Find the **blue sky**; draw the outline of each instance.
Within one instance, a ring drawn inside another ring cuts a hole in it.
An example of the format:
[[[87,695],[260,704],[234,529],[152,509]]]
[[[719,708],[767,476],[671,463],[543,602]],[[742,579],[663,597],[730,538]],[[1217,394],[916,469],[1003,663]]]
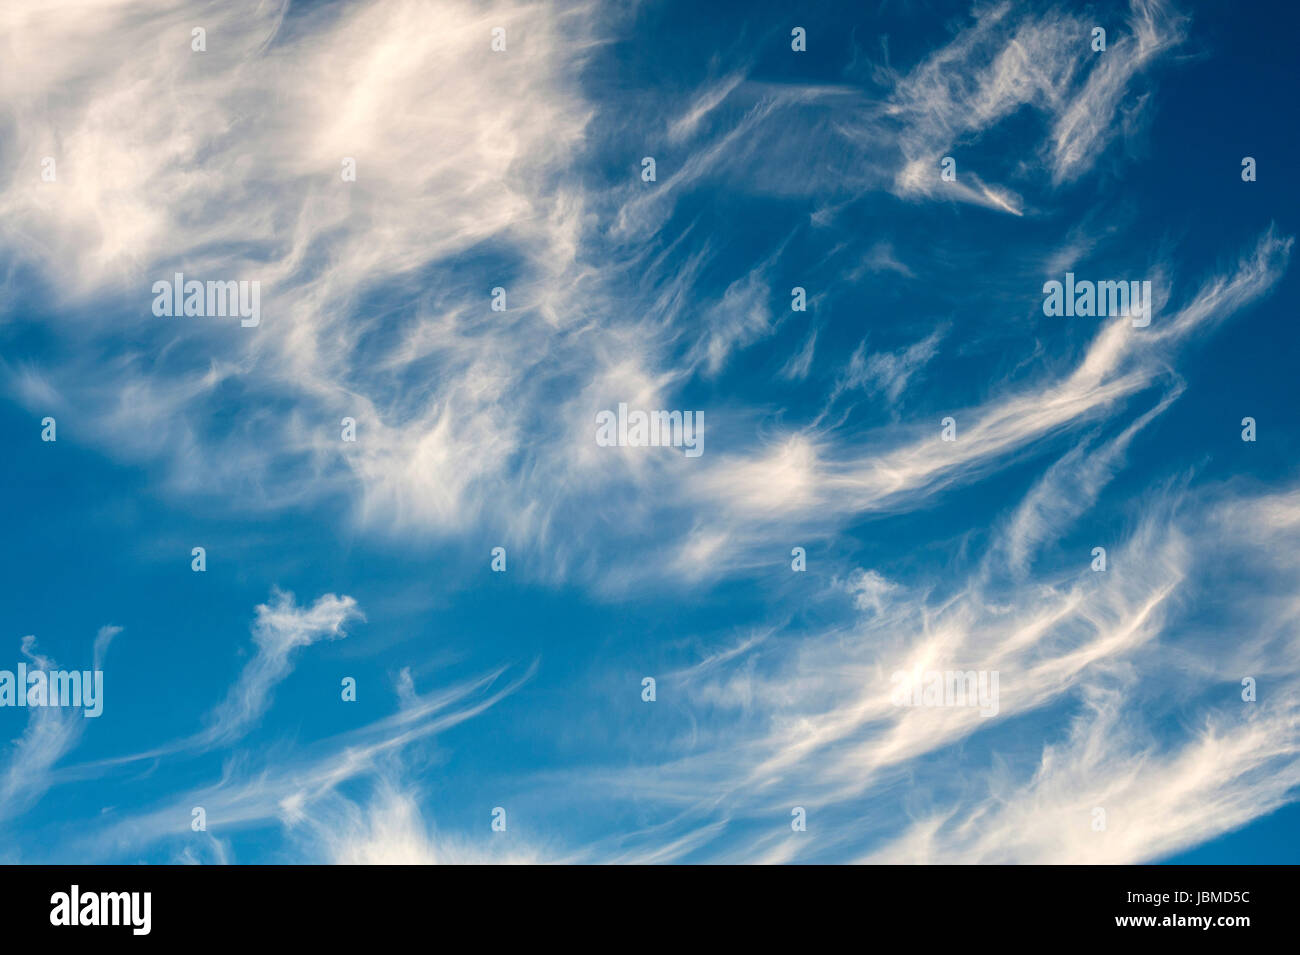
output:
[[[1,81],[0,443],[3,457],[0,665],[104,670],[104,713],[1,707],[0,843],[8,862],[842,862],[973,863],[1296,862],[1300,779],[1300,473],[1292,244],[1297,225],[1291,5],[954,3],[782,4],[183,3],[135,1],[0,13],[10,63]],[[618,407],[703,412],[703,451],[597,444],[596,413]],[[154,315],[152,286],[179,271],[199,280],[259,282],[261,319]],[[1045,316],[1043,284],[1069,273],[1091,281],[1151,281],[1152,318]],[[890,675],[916,671],[998,673],[997,715],[966,706],[898,706]]]

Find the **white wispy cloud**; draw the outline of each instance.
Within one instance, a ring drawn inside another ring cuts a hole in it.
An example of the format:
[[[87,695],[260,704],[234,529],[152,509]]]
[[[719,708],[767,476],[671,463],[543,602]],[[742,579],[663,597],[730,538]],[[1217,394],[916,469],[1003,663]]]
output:
[[[780,248],[734,274],[701,314],[695,309],[718,243],[691,231],[649,242],[683,193],[714,180],[770,193],[774,174],[811,194],[830,187],[823,174],[800,174],[810,142],[837,142],[848,156],[870,144],[872,158],[831,192],[900,189],[897,177],[962,136],[988,130],[1026,103],[1055,115],[1082,96],[1110,102],[1126,80],[1176,40],[1176,20],[1155,4],[1135,6],[1133,43],[1115,36],[1105,80],[1087,92],[1087,31],[1064,14],[1023,14],[1008,4],[983,9],[952,41],[905,72],[881,71],[887,98],[874,104],[848,85],[763,84],[739,69],[711,81],[654,123],[691,150],[650,185],[639,181],[631,154],[626,185],[590,188],[574,175],[595,111],[579,80],[584,57],[608,23],[592,5],[438,3],[438,35],[420,29],[427,5],[399,0],[328,12],[233,4],[206,14],[207,53],[189,50],[190,13],[166,2],[71,3],[65,16],[38,17],[14,8],[0,20],[24,86],[0,85],[0,102],[22,120],[1,147],[13,173],[0,187],[0,243],[34,267],[65,306],[53,328],[71,343],[60,367],[0,366],[11,394],[42,414],[53,401],[78,409],[78,433],[109,453],[156,464],[171,491],[244,510],[342,499],[353,522],[374,535],[463,538],[471,531],[555,551],[541,575],[590,576],[597,563],[583,542],[619,527],[641,535],[680,499],[706,513],[684,546],[664,545],[651,567],[677,574],[730,566],[714,559],[721,541],[762,543],[774,522],[803,525],[832,498],[826,516],[890,508],[959,479],[1142,388],[1147,372],[1112,373],[1133,343],[1110,334],[1071,380],[972,409],[956,409],[963,440],[940,448],[911,423],[882,436],[883,453],[856,458],[825,431],[767,432],[767,447],[686,465],[665,455],[596,454],[592,415],[625,399],[668,408],[691,378],[722,375],[738,353],[769,339],[786,315],[776,289]],[[255,331],[150,315],[150,283],[178,268],[190,276],[260,279],[265,320]],[[843,384],[897,401],[938,343],[932,334],[900,353],[864,355]],[[740,408],[710,418],[710,429],[757,430],[761,412]],[[784,368],[792,380],[808,377],[817,340],[813,332]],[[914,271],[877,241],[865,267]],[[490,52],[486,21],[507,28],[508,52]],[[963,170],[961,184],[997,204],[1001,193]],[[41,157],[61,158],[57,182],[39,180]],[[96,323],[79,306],[91,297],[116,320]],[[508,311],[489,310],[490,289],[506,288]],[[895,145],[902,165],[887,170],[878,145]],[[339,439],[343,416],[357,420],[357,442]],[[342,158],[357,159],[357,181],[340,180]],[[671,489],[659,507],[642,500],[649,487]],[[215,415],[234,396],[242,414]],[[158,57],[124,55],[153,43]]]
[[[82,707],[35,706],[28,709],[27,725],[20,737],[12,742],[0,782],[0,822],[19,816],[37,802],[54,782],[54,766],[81,741],[87,722]],[[59,669],[58,662],[40,652],[34,635],[26,635],[21,642],[21,652],[33,668],[47,672]],[[94,669],[98,669],[109,642],[122,628],[109,625],[100,628],[93,644]],[[29,687],[21,686],[17,691],[26,695]]]
[[[947,864],[1131,864],[1148,862],[1227,833],[1284,805],[1300,779],[1300,716],[1288,702],[1263,708],[1241,719],[1211,719],[1174,747],[1163,750],[1132,728],[1139,716],[1127,708],[1122,693],[1094,693],[1066,739],[1045,749],[1036,772],[1022,784],[998,779],[987,796],[952,810],[915,820],[902,836],[860,860],[868,863]]]
[[[416,793],[381,777],[368,801],[361,803],[341,797],[323,801],[303,825],[302,842],[310,855],[338,865],[447,865],[534,864],[564,861],[522,841],[508,829],[503,832],[486,832],[486,837],[477,839],[440,832],[423,813]],[[487,817],[482,828],[487,830]]]
[[[863,389],[870,393],[882,394],[891,404],[896,403],[912,379],[937,353],[938,345],[947,330],[941,326],[923,339],[897,352],[868,352],[866,341],[860,344],[831,394],[831,402],[848,390]]]
[[[970,483],[1010,464],[1036,441],[1115,415],[1128,399],[1168,377],[1168,348],[1194,341],[1193,331],[1204,331],[1269,293],[1287,269],[1293,240],[1269,228],[1233,267],[1207,279],[1174,310],[1159,313],[1148,328],[1133,328],[1126,319],[1103,324],[1075,366],[1067,374],[1047,374],[1031,385],[993,396],[982,405],[948,412],[957,422],[957,441],[940,441],[940,421],[898,426],[870,443],[879,449],[865,455],[839,441],[830,429],[778,432],[755,450],[717,456],[691,480],[690,490],[710,519],[700,521],[673,563],[684,575],[718,575],[738,568],[729,558],[827,534],[835,524],[856,515],[915,507],[957,483]]]
[[[296,655],[302,649],[321,641],[345,638],[345,624],[365,618],[353,597],[324,594],[308,607],[299,606],[293,594],[274,589],[269,603],[257,605],[251,629],[255,650],[224,697],[207,716],[207,726],[200,731],[160,743],[150,749],[67,767],[58,772],[58,781],[67,782],[92,778],[112,767],[184,754],[194,755],[215,748],[228,748],[256,727],[273,703],[275,688],[291,673]],[[102,628],[95,642],[96,666],[119,627]]]
[[[1054,182],[1070,181],[1091,168],[1118,130],[1125,126],[1117,120],[1122,101],[1133,79],[1159,57],[1183,41],[1185,32],[1184,22],[1161,0],[1132,0],[1127,33],[1116,36],[1111,31],[1106,50],[1095,56],[1095,64],[1082,88],[1059,107],[1052,135],[1050,158]]]
[[[695,733],[666,757],[615,771],[593,766],[543,778],[572,801],[635,799],[661,806],[664,823],[628,837],[620,852],[675,844],[674,859],[740,862],[816,861],[848,857],[872,862],[949,863],[1125,863],[1149,861],[1229,831],[1286,803],[1300,773],[1300,724],[1292,700],[1300,659],[1284,623],[1294,611],[1297,561],[1273,565],[1213,598],[1240,613],[1240,646],[1195,633],[1193,602],[1206,599],[1198,584],[1221,561],[1255,553],[1262,533],[1272,552],[1296,553],[1296,490],[1250,497],[1167,488],[1134,507],[1145,516],[1126,540],[1111,542],[1108,571],[1092,573],[1085,552],[1065,568],[1014,583],[990,576],[981,560],[965,574],[896,584],[875,571],[857,573],[845,584],[859,615],[839,628],[752,639],[663,680],[675,696],[689,698],[700,714]],[[891,673],[919,669],[1000,672],[999,712],[991,719],[974,707],[902,708],[891,699]],[[1253,704],[1241,700],[1241,678],[1267,671],[1270,693]],[[791,806],[806,806],[812,821],[807,835],[781,831]],[[1173,731],[1167,718],[1191,700],[1198,701],[1200,717]],[[890,795],[903,786],[932,796],[920,809]],[[1028,726],[1047,728],[1042,749],[1024,741]],[[1094,808],[1105,809],[1106,829],[1093,830]],[[1264,653],[1259,640],[1288,640]],[[992,541],[985,560],[1006,544]],[[1056,736],[1061,713],[1072,717]]]
[[[1122,125],[1117,117],[1136,77],[1182,39],[1182,21],[1161,2],[1133,0],[1127,34],[1112,29],[1104,53],[1091,50],[1091,20],[1056,9],[1032,11],[1010,3],[985,4],[972,10],[972,22],[944,46],[903,75],[888,70],[895,86],[883,113],[887,126],[896,126],[901,162],[892,188],[902,197],[958,200],[1021,216],[1025,200],[1010,188],[987,182],[988,172],[972,168],[960,158],[962,145],[988,134],[1023,107],[1042,113],[1052,125],[1043,147],[1052,168],[1052,186],[1078,177],[1093,166]],[[957,179],[945,182],[940,175],[940,161],[949,156],[957,159]],[[873,122],[861,134],[864,141],[880,134]]]
[[[175,492],[216,496],[244,507],[271,507],[353,491],[358,520],[379,530],[411,524],[453,533],[514,483],[509,463],[541,415],[519,416],[573,369],[599,367],[581,330],[588,318],[562,304],[558,290],[597,284],[577,256],[586,214],[582,195],[557,175],[581,148],[589,112],[576,85],[582,48],[596,22],[588,5],[385,1],[361,7],[286,12],[288,4],[235,3],[203,10],[207,52],[189,49],[194,10],[161,0],[67,3],[55,17],[10,7],[0,17],[0,31],[14,67],[0,87],[0,104],[15,117],[14,133],[2,146],[9,174],[0,187],[0,240],[9,254],[34,268],[62,309],[53,329],[77,344],[58,368],[10,370],[9,390],[38,405],[55,393],[79,408],[82,435],[111,453],[158,464]],[[197,279],[260,280],[264,321],[256,330],[152,316],[150,284],[175,271]],[[249,409],[230,429],[214,429],[211,411],[234,391]],[[472,249],[490,250],[496,258],[469,272],[452,260]],[[339,420],[356,417],[361,438],[349,449],[339,441]],[[491,313],[488,293],[497,285],[508,289],[510,311]],[[491,52],[489,27],[507,29],[508,52]],[[92,299],[114,322],[89,321],[82,307]],[[41,159],[57,159],[57,181],[41,181]],[[341,179],[344,158],[356,159],[356,182]],[[358,307],[367,297],[385,300],[388,313]]]
[[[781,371],[782,377],[792,380],[801,380],[807,377],[811,369],[816,349],[817,332],[814,328],[805,338],[802,344],[797,351],[793,353]]]
[[[199,737],[202,745],[220,745],[236,739],[257,722],[271,706],[274,688],[290,672],[295,652],[323,639],[338,639],[345,636],[344,625],[354,619],[364,619],[353,597],[325,594],[309,607],[298,607],[292,594],[276,591],[271,603],[258,605],[252,631],[256,652],[246,665],[225,699],[213,710],[211,726]]]
[[[504,669],[418,695],[407,694],[403,705],[392,715],[341,734],[291,749],[279,745],[258,753],[242,752],[224,765],[220,778],[210,784],[158,798],[156,808],[110,814],[73,849],[100,857],[172,842],[187,829],[192,807],[203,807],[209,832],[222,839],[251,828],[282,826],[291,837],[305,840],[305,851],[325,862],[429,861],[443,852],[431,835],[403,851],[391,841],[399,835],[415,837],[414,797],[409,790],[391,788],[410,750],[441,733],[483,713],[531,679],[537,669],[535,664],[509,682],[503,682]],[[341,792],[350,782],[378,784],[376,800],[360,808]],[[511,843],[530,860],[533,855]],[[470,849],[456,857],[464,861]]]

